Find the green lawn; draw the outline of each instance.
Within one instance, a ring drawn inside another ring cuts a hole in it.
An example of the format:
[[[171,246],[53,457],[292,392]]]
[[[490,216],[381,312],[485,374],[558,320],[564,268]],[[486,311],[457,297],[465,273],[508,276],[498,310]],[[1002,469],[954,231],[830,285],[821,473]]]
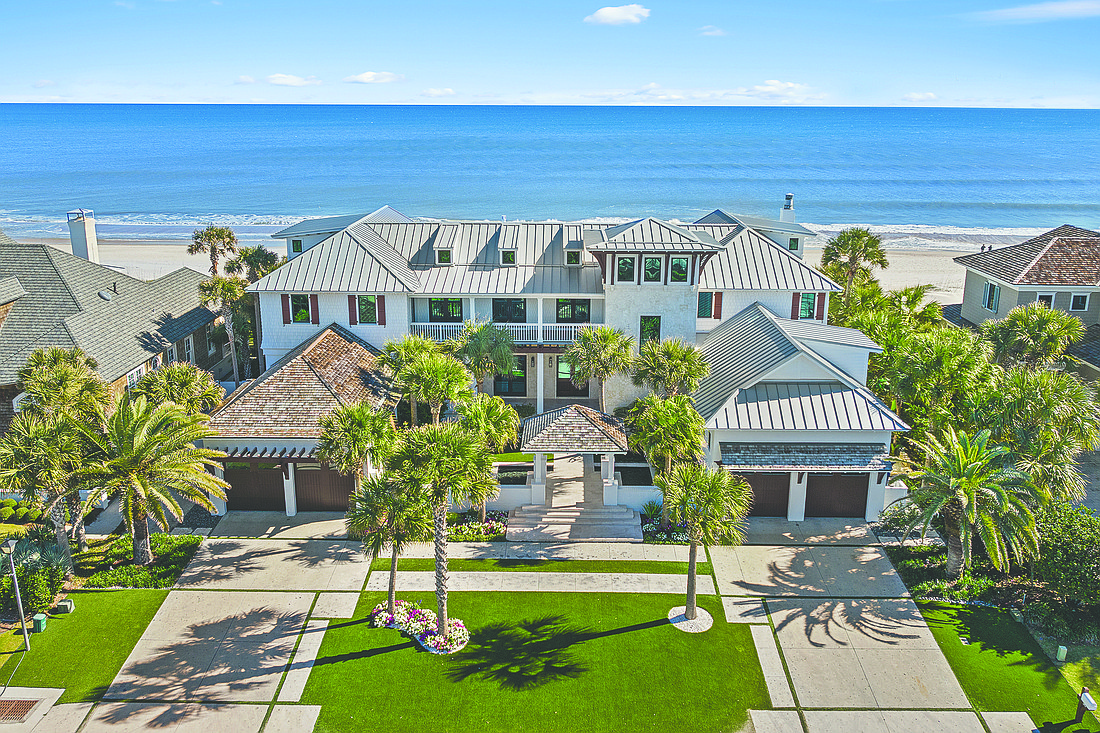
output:
[[[167,595],[167,590],[105,590],[101,591],[78,591],[68,594],[75,602],[75,612],[50,617],[45,633],[31,635],[32,650],[24,658],[10,684],[17,686],[42,687],[65,687],[59,703],[99,701],[114,678]],[[7,680],[22,656],[20,651],[0,655],[5,661],[0,671],[0,679]]]
[[[525,571],[599,573],[641,573],[688,574],[688,562],[660,561],[586,561],[582,560],[466,559],[449,559],[448,564],[449,571],[502,571],[521,572]],[[434,560],[430,558],[399,559],[398,571],[434,571]],[[390,559],[380,558],[372,562],[371,571],[389,572]],[[713,571],[710,562],[700,561],[697,565],[698,576],[711,575]]]
[[[463,619],[474,633],[470,644],[460,653],[444,657],[428,654],[396,630],[371,628],[365,617],[385,596],[381,593],[363,593],[354,620],[333,622],[327,631],[301,703],[322,705],[316,732],[362,729],[446,731],[450,733],[583,730],[588,731],[737,731],[747,719],[747,710],[771,708],[748,626],[726,623],[718,597],[700,597],[700,604],[716,618],[713,628],[702,634],[686,634],[667,624],[667,610],[685,601],[680,595],[555,593],[453,593],[449,596],[452,616]],[[433,607],[433,593],[398,594]]]
[[[1074,719],[1076,708],[1076,693],[1057,669],[1050,663],[1040,647],[1024,627],[1015,620],[1008,610],[918,601],[918,605],[961,685],[975,707],[982,711],[1027,711],[1037,726],[1062,723]],[[1069,727],[1065,731],[1100,731],[1100,726],[1094,717],[1087,715],[1083,724]],[[969,646],[961,643],[961,635],[971,640]]]
[[[534,454],[530,453],[511,452],[511,453],[494,454],[491,456],[493,463],[533,463],[534,459]],[[553,454],[547,454],[547,461],[548,465],[553,465]]]

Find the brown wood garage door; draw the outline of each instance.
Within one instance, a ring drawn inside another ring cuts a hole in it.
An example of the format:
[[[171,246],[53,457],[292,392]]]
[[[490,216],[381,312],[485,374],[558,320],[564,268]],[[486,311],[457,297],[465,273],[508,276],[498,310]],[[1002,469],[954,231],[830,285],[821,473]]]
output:
[[[285,503],[282,470],[269,464],[250,464],[228,463],[225,470],[225,479],[231,487],[227,492],[227,507],[231,510],[285,511]]]
[[[298,464],[296,474],[297,511],[347,511],[349,495],[354,490],[354,478],[345,476],[323,464],[319,466]]]
[[[806,517],[865,517],[866,507],[868,488],[868,473],[848,474],[835,473],[833,474],[809,474],[807,486]]]
[[[788,502],[790,479],[788,473],[773,474],[763,473],[750,473],[743,476],[753,489],[754,499],[749,516],[776,517],[786,517],[788,510]]]

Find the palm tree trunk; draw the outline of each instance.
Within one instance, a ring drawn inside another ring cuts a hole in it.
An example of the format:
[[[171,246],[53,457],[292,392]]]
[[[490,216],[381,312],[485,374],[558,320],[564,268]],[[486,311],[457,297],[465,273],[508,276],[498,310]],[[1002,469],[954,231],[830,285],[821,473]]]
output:
[[[72,525],[72,539],[77,542],[79,551],[86,551],[88,547],[86,532],[79,494],[80,493],[74,491],[68,495],[69,514]]]
[[[689,620],[694,620],[697,615],[697,552],[698,544],[696,540],[692,538],[689,549],[689,561],[685,617]]]
[[[152,563],[154,559],[151,548],[151,542],[147,516],[138,510],[135,505],[132,518],[133,534],[133,561],[135,566],[144,566]]]
[[[600,378],[599,408],[600,412],[606,413],[605,402],[605,386],[606,378]]]
[[[952,582],[956,581],[961,578],[965,563],[965,560],[961,537],[959,531],[951,525],[949,521],[945,526],[945,540],[947,547],[947,554],[946,571],[947,579]]]
[[[221,310],[223,319],[226,327],[233,371],[235,385],[239,385],[240,381],[237,357],[235,336],[232,324],[232,317],[231,310],[228,303],[223,301]]]
[[[670,526],[670,520],[668,506],[667,502],[662,499],[661,529],[667,531]],[[665,464],[665,471],[666,477],[671,471],[672,459],[671,455],[666,457]]]
[[[448,572],[447,545],[447,533],[446,528],[448,507],[445,501],[437,504],[434,508],[433,516],[435,555],[435,565],[437,608],[437,633],[444,636],[447,634],[449,621],[447,607],[448,594],[447,589]]]
[[[479,505],[479,520],[483,525],[486,521],[487,508],[486,506],[487,502],[483,501]]]
[[[58,545],[62,553],[66,569],[66,577],[71,576],[73,571],[73,565],[64,516],[64,508],[61,501],[56,501],[51,509],[50,516],[55,528],[55,534]]]
[[[442,407],[442,403],[437,404],[429,404],[432,416],[433,424],[437,425],[440,424],[440,415]]]
[[[410,404],[411,426],[413,428],[417,427],[417,401],[410,397],[409,400]]]
[[[398,545],[393,542],[392,549],[391,566],[390,571],[388,591],[388,614],[393,615],[395,611],[396,595],[396,576],[398,565]]]

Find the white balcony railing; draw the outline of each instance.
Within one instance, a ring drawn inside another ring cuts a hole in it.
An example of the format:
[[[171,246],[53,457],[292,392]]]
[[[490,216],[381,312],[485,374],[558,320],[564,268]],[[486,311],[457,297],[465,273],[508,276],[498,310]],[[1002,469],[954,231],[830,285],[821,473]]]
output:
[[[567,344],[575,341],[580,329],[589,324],[560,323],[548,324],[526,323],[497,323],[496,325],[509,331],[517,344]],[[452,340],[459,336],[463,328],[463,323],[410,323],[410,333],[440,341]]]
[[[410,334],[426,337],[439,342],[450,340],[457,338],[463,329],[463,323],[410,323]]]
[[[497,327],[502,328],[508,331],[516,343],[526,344],[537,343],[538,341],[539,324],[533,323],[494,323]]]
[[[576,338],[580,330],[588,324],[571,323],[542,324],[542,343],[560,344],[563,343],[572,343]]]

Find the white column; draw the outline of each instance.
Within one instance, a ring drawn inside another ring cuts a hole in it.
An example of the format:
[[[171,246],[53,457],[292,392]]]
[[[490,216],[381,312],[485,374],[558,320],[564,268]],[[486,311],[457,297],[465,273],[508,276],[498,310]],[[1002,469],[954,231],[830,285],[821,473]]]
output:
[[[805,513],[808,478],[808,472],[790,472],[790,478],[788,504],[788,512],[787,517],[788,521],[803,521],[805,518]],[[802,480],[799,481],[800,476]]]
[[[536,413],[540,414],[544,412],[545,402],[545,373],[546,367],[544,354],[539,353],[536,360],[537,364],[536,371]],[[540,326],[540,336],[541,334],[541,324]]]
[[[218,516],[224,516],[227,512],[227,502],[215,497],[212,497],[212,502],[215,508],[213,515]],[[224,471],[224,464],[219,464],[214,467],[214,475],[218,478],[224,480],[225,476]]]
[[[297,511],[296,498],[296,464],[292,462],[287,464],[287,470],[284,476],[283,483],[286,514],[289,517],[296,516]]]
[[[865,520],[869,522],[877,521],[880,513],[885,507],[886,488],[887,484],[886,477],[886,472],[876,472],[869,472],[868,481],[868,488]]]
[[[537,299],[537,318],[538,324],[537,343],[542,345],[543,341],[543,299],[539,296]]]
[[[535,453],[531,490],[531,504],[538,506],[546,505],[547,459],[545,453]]]

